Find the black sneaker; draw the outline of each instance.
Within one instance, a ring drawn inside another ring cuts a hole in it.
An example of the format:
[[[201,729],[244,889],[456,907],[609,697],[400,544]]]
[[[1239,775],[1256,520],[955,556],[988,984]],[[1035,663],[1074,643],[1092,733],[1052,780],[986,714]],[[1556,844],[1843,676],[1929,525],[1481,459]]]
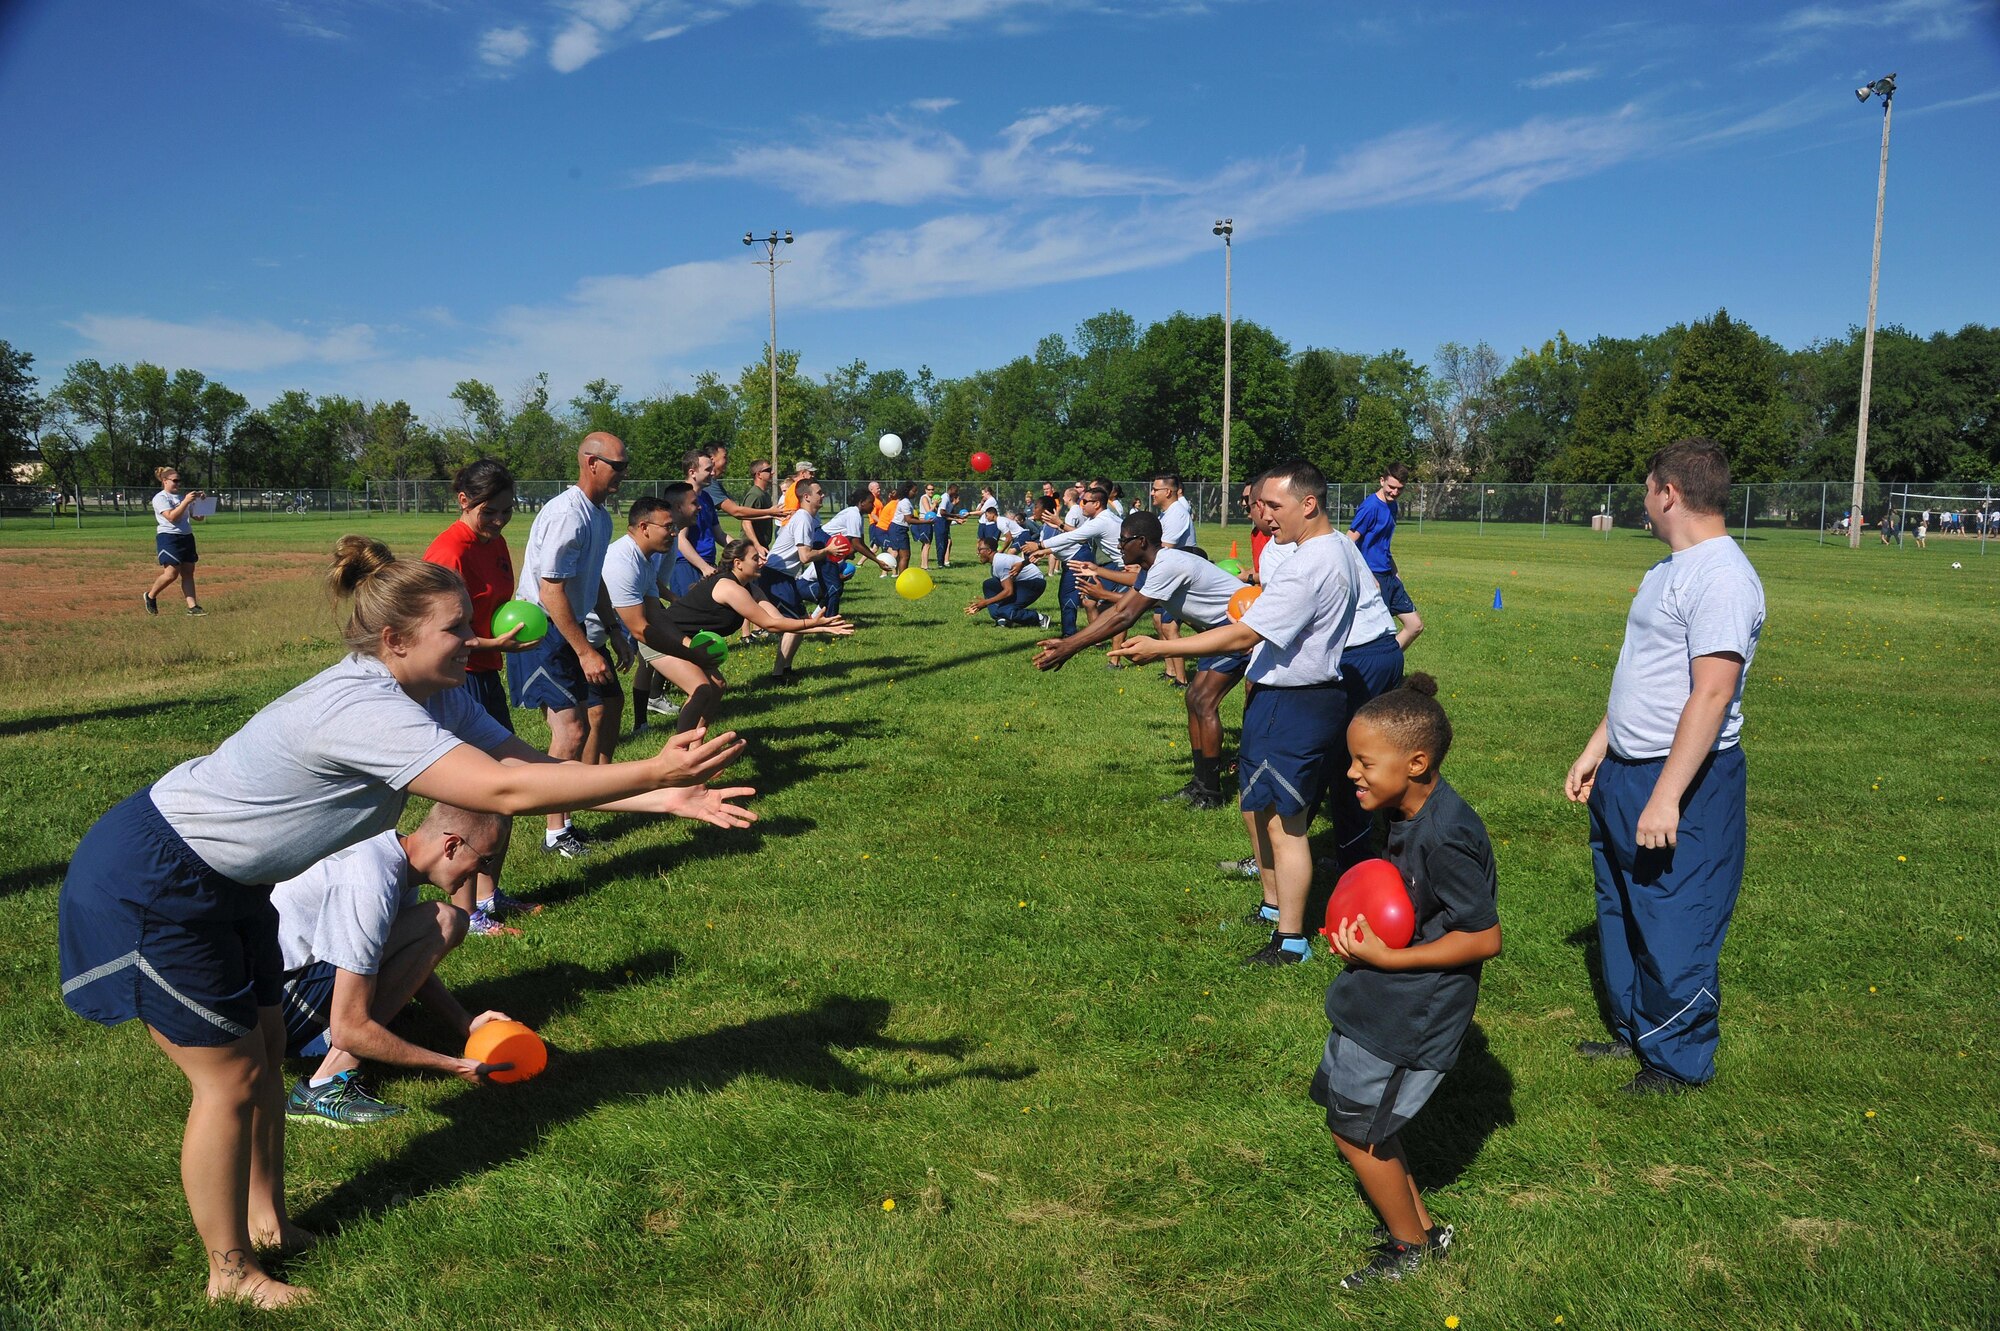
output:
[[[1575,1046],[1575,1052],[1586,1059],[1597,1060],[1610,1060],[1632,1058],[1636,1056],[1633,1048],[1629,1042],[1623,1040],[1595,1041],[1579,1041]]]
[[[1374,1283],[1398,1281],[1421,1266],[1429,1249],[1429,1244],[1410,1244],[1389,1240],[1378,1245],[1374,1250],[1374,1255],[1367,1265],[1340,1280],[1340,1288],[1350,1291],[1357,1290]]]
[[[1309,955],[1309,951],[1295,951],[1284,948],[1275,934],[1265,946],[1244,959],[1242,964],[1248,966],[1255,965],[1277,967],[1295,964],[1305,961]]]
[[[1197,787],[1186,801],[1189,808],[1199,811],[1210,811],[1223,808],[1225,803],[1223,797],[1219,791]]]
[[[1426,1245],[1428,1259],[1441,1259],[1446,1255],[1454,1240],[1455,1232],[1451,1225],[1432,1226],[1427,1232]],[[1370,1240],[1378,1245],[1393,1241],[1393,1236],[1385,1225],[1377,1225],[1370,1232]]]
[[[1270,927],[1274,927],[1277,921],[1277,916],[1273,907],[1271,913],[1266,914],[1264,906],[1260,905],[1245,916],[1243,922],[1248,925]]]
[[[187,607],[185,614],[189,616],[194,617],[205,616],[206,613],[204,608],[198,604]]]
[[[1191,778],[1184,786],[1171,793],[1159,797],[1159,802],[1163,803],[1190,802],[1200,789],[1197,783]]]
[[[146,612],[151,616],[157,616],[159,611],[157,598],[149,594],[142,594],[142,599]]]
[[[590,853],[590,849],[573,829],[566,829],[552,842],[544,837],[544,848],[546,852],[559,855],[567,859],[577,859],[585,857]]]
[[[1622,1093],[1635,1096],[1662,1095],[1675,1095],[1699,1089],[1700,1084],[1684,1081],[1654,1067],[1642,1066],[1639,1072],[1620,1088]]]

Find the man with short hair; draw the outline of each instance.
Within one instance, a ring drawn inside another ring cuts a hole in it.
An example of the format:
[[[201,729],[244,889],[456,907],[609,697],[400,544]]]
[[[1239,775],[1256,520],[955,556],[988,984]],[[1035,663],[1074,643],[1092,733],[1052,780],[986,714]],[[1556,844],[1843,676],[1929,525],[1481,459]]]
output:
[[[684,454],[684,479],[695,491],[695,509],[691,522],[679,528],[676,539],[677,561],[672,569],[673,593],[681,597],[700,580],[715,571],[715,552],[720,534],[720,515],[709,486],[714,476],[713,458],[706,449],[696,448]]]
[[[743,519],[741,524],[744,534],[756,542],[759,547],[768,551],[775,536],[777,518],[788,517],[793,507],[774,502],[773,488],[774,470],[770,462],[760,458],[752,463],[749,470],[750,488],[746,493],[746,508],[766,513],[764,517]]]
[[[1228,623],[1228,604],[1244,584],[1194,552],[1163,547],[1159,520],[1153,513],[1133,513],[1121,522],[1121,553],[1127,570],[1139,575],[1130,589],[1110,583],[1108,589],[1123,592],[1109,609],[1093,616],[1089,627],[1074,636],[1044,641],[1034,663],[1039,670],[1055,670],[1089,645],[1116,638],[1156,606],[1165,606],[1176,619],[1199,631]],[[1220,701],[1241,677],[1248,659],[1238,652],[1201,658],[1185,698],[1193,773],[1191,781],[1163,800],[1183,802],[1200,811],[1223,806]]]
[[[482,1085],[493,1068],[471,1059],[428,1050],[397,1035],[389,1025],[413,1000],[456,1031],[460,1042],[489,1021],[509,1019],[495,1010],[471,1016],[436,977],[437,964],[467,936],[467,915],[448,901],[504,852],[503,818],[438,803],[414,832],[401,837],[392,829],[341,851],[271,889],[285,974],[282,1004],[289,1056],[320,1058],[314,1074],[295,1083],[287,1105],[288,1118],[345,1127],[364,1125],[405,1113],[405,1107],[385,1103],[360,1086],[357,1076],[363,1058],[396,1066],[445,1072]],[[417,886],[427,882],[446,892],[447,901],[425,902]]]
[[[1404,651],[1425,628],[1400,577],[1390,548],[1397,519],[1397,501],[1408,479],[1408,470],[1402,463],[1388,463],[1378,481],[1378,490],[1361,501],[1350,525],[1349,538],[1356,543],[1375,578],[1389,612],[1400,620],[1397,640]]]
[[[1755,570],[1726,530],[1730,471],[1721,444],[1690,437],[1661,449],[1649,462],[1644,506],[1669,554],[1647,572],[1633,600],[1604,718],[1566,775],[1565,794],[1590,809],[1602,977],[1612,1024],[1610,1040],[1581,1042],[1577,1052],[1592,1058],[1638,1058],[1639,1069],[1623,1089],[1637,1095],[1699,1088],[1713,1078],[1719,1035],[1719,957],[1741,886],[1746,848],[1746,767],[1740,744],[1744,683],[1765,623],[1764,593]]]
[[[664,611],[664,601],[671,598],[671,574],[677,530],[674,515],[677,508],[684,512],[692,508],[692,489],[684,483],[672,483],[662,497],[641,496],[629,507],[627,532],[608,547],[603,566],[606,594],[621,629],[634,641],[638,658],[632,680],[635,734],[646,731],[653,682],[658,676],[651,663],[661,655],[646,642],[647,624]]]
[[[1150,496],[1162,528],[1162,543],[1165,548],[1192,549],[1199,546],[1191,506],[1185,497],[1180,476],[1175,473],[1158,473],[1151,479]],[[1159,612],[1154,615],[1155,632],[1169,643],[1179,637],[1179,626],[1173,612]],[[1169,655],[1164,666],[1167,681],[1185,689],[1189,684],[1182,658]]]
[[[793,471],[784,488],[782,502],[783,516],[788,517],[798,506],[796,490],[798,485],[808,477],[816,476],[816,466],[808,460],[800,459],[795,463]]]
[[[752,541],[760,554],[768,551],[769,537],[759,535],[753,524],[762,519],[766,534],[771,529],[769,520],[786,516],[784,508],[769,506],[770,464],[764,461],[752,465],[752,483],[756,485],[757,467],[763,468],[766,505],[742,505],[731,499],[721,479],[725,473],[729,446],[715,443],[707,449],[711,462],[711,473],[704,492],[720,516],[739,520],[743,534]]]
[[[1045,629],[1051,624],[1047,615],[1033,610],[1032,605],[1046,589],[1046,576],[1032,560],[999,548],[995,537],[978,537],[976,547],[980,559],[990,564],[991,575],[982,582],[982,596],[967,604],[964,613],[971,617],[984,610],[1000,627],[1032,626]]]
[[[1325,477],[1310,463],[1298,462],[1274,467],[1260,484],[1258,496],[1276,539],[1296,547],[1239,621],[1171,641],[1131,638],[1112,655],[1143,662],[1170,655],[1197,656],[1250,652],[1246,676],[1250,683],[1239,750],[1239,803],[1250,831],[1267,900],[1277,903],[1279,916],[1270,942],[1245,963],[1276,966],[1301,962],[1311,953],[1305,930],[1305,910],[1314,866],[1306,832],[1327,783],[1345,775],[1333,770],[1333,758],[1347,722],[1347,701],[1339,686],[1341,651],[1350,631],[1358,599],[1346,561],[1330,541],[1340,540],[1327,514]]]
[[[589,685],[604,687],[615,679],[610,662],[588,639],[585,622],[595,609],[604,625],[615,618],[604,592],[601,566],[611,538],[611,516],[600,506],[616,492],[627,464],[626,446],[617,436],[600,431],[587,434],[578,447],[578,482],[545,504],[535,517],[522,558],[516,597],[542,607],[552,628],[541,641],[508,656],[507,669],[512,706],[542,709],[550,729],[549,756],[564,761],[580,759],[586,738]],[[570,859],[589,853],[568,814],[550,814],[543,848]]]
[[[1086,560],[1095,552],[1096,562],[1112,570],[1123,571],[1126,562],[1120,553],[1121,537],[1119,523],[1106,509],[1109,494],[1094,487],[1082,496],[1077,507],[1078,521],[1072,528],[1045,535],[1042,541],[1029,541],[1020,552],[1031,559],[1046,551],[1062,561],[1058,603],[1061,615],[1061,632],[1065,638],[1077,632],[1077,612],[1083,601],[1073,561]]]

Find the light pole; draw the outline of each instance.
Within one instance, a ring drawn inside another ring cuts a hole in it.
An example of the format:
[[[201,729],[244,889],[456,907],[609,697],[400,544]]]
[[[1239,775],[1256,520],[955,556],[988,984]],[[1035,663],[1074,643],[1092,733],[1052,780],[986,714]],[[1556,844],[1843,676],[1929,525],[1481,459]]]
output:
[[[1864,352],[1850,514],[1849,545],[1858,549],[1861,537],[1868,427],[1872,384],[1872,364],[1892,104],[1897,76],[1893,73],[1855,90],[1857,99],[1864,103],[1874,94],[1881,98],[1884,112],[1867,320],[1864,338]]]
[[[789,245],[795,242],[792,232],[787,228],[781,235],[774,228],[767,237],[759,238],[747,231],[741,239],[746,246],[763,243],[767,250],[767,258],[753,262],[768,269],[770,277],[770,332],[769,355],[770,386],[771,462],[774,485],[779,475],[778,379],[776,352],[776,319],[775,278],[776,268],[790,261],[777,258],[780,244]]]
[[[1223,239],[1225,251],[1225,292],[1224,325],[1225,338],[1224,381],[1221,444],[1222,483],[1220,510],[1221,525],[1225,530],[1228,525],[1228,502],[1230,490],[1230,439],[1233,366],[1231,295],[1231,276],[1233,219],[1226,218],[1215,221],[1212,232]]]

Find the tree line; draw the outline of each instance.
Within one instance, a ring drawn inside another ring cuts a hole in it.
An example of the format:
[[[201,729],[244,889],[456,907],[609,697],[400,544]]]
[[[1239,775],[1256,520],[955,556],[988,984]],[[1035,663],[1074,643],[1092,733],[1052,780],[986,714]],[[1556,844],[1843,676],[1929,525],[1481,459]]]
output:
[[[1691,433],[1722,440],[1741,481],[1845,480],[1851,473],[1863,353],[1859,329],[1791,351],[1723,311],[1646,336],[1574,342],[1563,333],[1504,362],[1488,344],[1445,343],[1425,366],[1400,349],[1374,353],[1291,347],[1267,327],[1242,319],[1233,325],[1232,473],[1242,477],[1284,459],[1306,457],[1337,481],[1366,482],[1398,460],[1426,481],[1636,482],[1653,448]],[[541,374],[505,398],[494,385],[469,379],[452,388],[448,413],[426,420],[405,403],[290,390],[262,408],[196,370],[78,361],[44,389],[29,354],[0,340],[0,480],[39,463],[37,483],[148,486],[154,466],[174,465],[203,487],[359,488],[363,483],[444,478],[474,456],[500,456],[525,480],[567,478],[581,434],[608,429],[628,442],[635,478],[676,477],[689,448],[728,443],[735,474],[771,449],[770,372],[762,360],[729,379],[705,372],[687,390],[634,398],[602,378],[560,403]],[[818,378],[801,375],[796,350],[778,354],[778,434],[783,465],[809,458],[827,475],[967,480],[971,453],[989,453],[997,476],[1022,479],[1090,474],[1137,478],[1168,469],[1196,479],[1220,474],[1223,329],[1219,317],[1180,313],[1146,326],[1113,309],[999,367],[951,379],[852,362]],[[1924,337],[1897,327],[1878,330],[1870,420],[1869,474],[1878,481],[2000,480],[2000,329],[1974,324]],[[887,463],[875,443],[891,431],[906,442],[903,457]]]

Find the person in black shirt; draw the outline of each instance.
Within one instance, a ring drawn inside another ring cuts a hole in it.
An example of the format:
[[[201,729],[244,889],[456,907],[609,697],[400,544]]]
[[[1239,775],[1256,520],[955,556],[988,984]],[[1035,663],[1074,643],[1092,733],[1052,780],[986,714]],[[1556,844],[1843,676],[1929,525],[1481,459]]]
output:
[[[1450,1226],[1435,1226],[1415,1184],[1398,1134],[1418,1111],[1455,1061],[1475,1010],[1481,964],[1501,953],[1495,861],[1484,824],[1438,772],[1451,741],[1451,725],[1435,698],[1436,681],[1420,672],[1359,708],[1347,728],[1351,778],[1364,811],[1386,810],[1390,819],[1387,854],[1407,885],[1417,926],[1407,948],[1391,950],[1362,915],[1337,923],[1329,942],[1348,965],[1328,988],[1324,1007],[1332,1029],[1310,1091],[1368,1200],[1381,1217],[1384,1237],[1369,1264],[1341,1281],[1345,1290],[1401,1277],[1429,1256],[1441,1256],[1453,1239]]]

